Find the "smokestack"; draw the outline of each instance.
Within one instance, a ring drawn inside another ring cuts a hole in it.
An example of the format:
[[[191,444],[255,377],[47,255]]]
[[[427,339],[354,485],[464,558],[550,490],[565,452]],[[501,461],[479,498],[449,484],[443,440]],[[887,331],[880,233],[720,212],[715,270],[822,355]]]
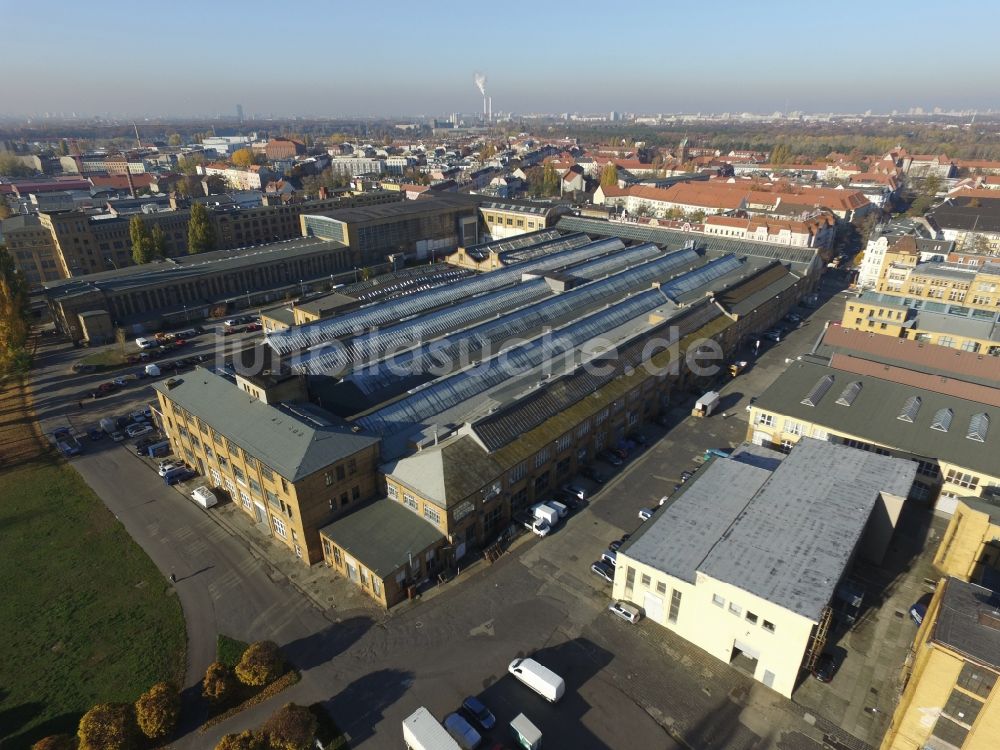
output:
[[[492,99],[491,95],[488,99],[488,109],[487,122],[492,122]]]
[[[484,120],[488,122],[489,116],[489,104],[486,89],[486,84],[487,80],[484,74],[477,72],[474,75],[474,83],[479,90],[483,97],[483,110]]]

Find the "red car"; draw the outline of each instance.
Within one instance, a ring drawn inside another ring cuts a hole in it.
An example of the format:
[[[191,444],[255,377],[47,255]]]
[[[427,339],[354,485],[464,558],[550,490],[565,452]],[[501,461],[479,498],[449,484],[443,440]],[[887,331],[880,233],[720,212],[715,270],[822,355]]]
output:
[[[262,327],[260,323],[251,323],[246,326],[244,330],[247,332],[254,332],[262,330]]]
[[[175,347],[183,346],[187,344],[187,341],[184,339],[174,339],[173,343]]]

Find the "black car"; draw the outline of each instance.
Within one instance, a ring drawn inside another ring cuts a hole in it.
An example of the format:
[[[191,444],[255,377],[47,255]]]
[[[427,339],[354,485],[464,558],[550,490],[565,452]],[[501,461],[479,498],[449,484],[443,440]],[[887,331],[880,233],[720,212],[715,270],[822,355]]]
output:
[[[101,430],[96,428],[92,428],[88,430],[88,436],[91,441],[96,441],[101,440],[104,436],[104,432]]]
[[[588,465],[580,468],[579,473],[584,477],[598,484],[604,484],[607,480],[606,475],[598,469],[592,466]]]
[[[693,477],[695,472],[686,470],[682,472],[680,476],[681,484],[685,483]]]
[[[828,683],[832,681],[840,666],[841,662],[841,654],[832,652],[823,652],[818,659],[812,671],[813,676],[820,682]]]
[[[141,456],[147,456],[147,448],[160,440],[157,438],[146,437],[141,439],[135,443],[135,447],[136,455]]]
[[[461,708],[464,713],[481,729],[487,732],[493,729],[496,723],[495,715],[477,698],[470,696],[463,700]]]
[[[625,533],[621,538],[610,543],[608,547],[611,551],[617,552],[626,541],[630,538],[630,534]]]
[[[608,450],[603,450],[597,457],[615,467],[620,466],[624,463],[620,457],[614,453]]]
[[[115,424],[118,429],[122,430],[126,428],[130,423],[130,419],[126,416],[124,416],[115,418]]]

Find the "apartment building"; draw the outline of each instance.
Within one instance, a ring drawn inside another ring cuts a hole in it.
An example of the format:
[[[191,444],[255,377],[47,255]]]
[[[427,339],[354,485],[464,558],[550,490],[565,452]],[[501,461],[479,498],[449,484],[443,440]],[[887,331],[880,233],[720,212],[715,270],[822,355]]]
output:
[[[789,698],[803,669],[810,669],[825,646],[836,590],[857,558],[881,562],[917,469],[914,463],[804,438],[787,455],[755,447],[739,448],[730,458],[712,460],[618,550],[612,597],[641,606],[647,619],[671,631]]]
[[[145,162],[140,158],[118,154],[94,154],[96,155],[70,156],[60,157],[59,161],[63,172],[67,174],[96,174],[104,173],[116,175],[133,174],[141,174],[146,172]]]
[[[892,258],[898,252],[904,249],[911,253],[918,255],[921,261],[946,261],[955,248],[955,242],[935,239],[935,231],[924,219],[905,219],[885,224],[877,228],[868,239],[863,253],[856,284],[862,290],[875,288],[884,271],[888,256],[892,247]]]
[[[964,251],[988,252],[995,255],[1000,254],[1000,200],[992,190],[975,191],[978,195],[969,195],[970,191],[965,191],[954,196],[950,196],[940,205],[928,212],[927,217],[940,231],[943,238],[955,242],[957,248]]]
[[[708,216],[704,222],[704,232],[712,235],[801,247],[812,247],[828,249],[834,244],[836,220],[832,214],[821,212],[811,218],[799,221],[764,217],[743,218],[724,216]]]
[[[1000,492],[992,492],[981,497],[964,497],[959,499],[955,510],[934,557],[934,566],[945,576],[982,585],[994,590],[1000,590]]]
[[[937,750],[993,750],[1000,735],[1000,690],[996,687],[1000,674],[1000,595],[994,590],[953,578],[944,578],[938,585],[919,628],[900,679],[905,686],[881,745],[881,750],[915,750],[926,748]]]
[[[1000,439],[995,425],[1000,424],[1000,373],[993,358],[903,339],[889,340],[883,336],[830,327],[817,351],[792,363],[751,407],[747,438],[755,444],[789,451],[802,437],[812,437],[881,454],[905,458],[917,462],[919,473],[911,496],[942,515],[952,515],[960,497],[981,496],[1000,484],[1000,466],[996,459]]]
[[[158,420],[171,443],[172,450],[207,479],[209,484],[228,493],[234,503],[258,525],[308,565],[324,559],[319,529],[377,494],[378,439],[353,430],[349,425],[305,402],[305,391],[300,377],[288,373],[229,378],[199,367],[192,372],[154,384],[159,404]]]
[[[1000,308],[995,311],[964,307],[962,303],[946,303],[929,300],[903,297],[867,291],[846,303],[841,323],[842,328],[863,331],[976,353],[981,353],[1000,358]]]
[[[305,144],[298,140],[285,138],[276,138],[268,141],[264,148],[264,153],[269,161],[274,161],[286,159],[294,159],[296,156],[305,154],[306,150]]]
[[[271,180],[273,175],[267,168],[260,165],[250,165],[246,169],[223,163],[212,163],[204,165],[197,165],[198,175],[223,177],[230,189],[237,190],[262,190],[264,185]]]
[[[63,278],[56,250],[49,231],[35,215],[16,215],[0,222],[0,241],[5,245],[16,266],[21,272],[31,288],[39,288],[42,283]]]
[[[480,205],[480,214],[490,237],[495,240],[508,238],[553,226],[561,216],[570,212],[570,207],[563,204],[540,204],[536,202],[511,200],[502,201],[488,200]]]

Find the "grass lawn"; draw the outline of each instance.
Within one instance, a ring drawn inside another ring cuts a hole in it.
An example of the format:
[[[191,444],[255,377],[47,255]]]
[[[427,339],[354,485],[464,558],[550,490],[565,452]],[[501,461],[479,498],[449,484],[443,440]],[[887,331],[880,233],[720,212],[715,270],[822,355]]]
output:
[[[154,682],[165,679],[183,682],[186,638],[180,605],[163,576],[76,472],[67,465],[45,454],[0,470],[0,646],[0,744],[4,748],[25,748],[41,737],[58,732],[74,733],[80,715],[97,701],[132,701]]]
[[[88,364],[106,368],[114,368],[123,366],[125,363],[125,359],[118,348],[110,349],[94,352],[84,357],[79,361],[83,364]]]
[[[232,668],[238,663],[249,644],[219,633],[217,637],[217,660],[222,663]]]

